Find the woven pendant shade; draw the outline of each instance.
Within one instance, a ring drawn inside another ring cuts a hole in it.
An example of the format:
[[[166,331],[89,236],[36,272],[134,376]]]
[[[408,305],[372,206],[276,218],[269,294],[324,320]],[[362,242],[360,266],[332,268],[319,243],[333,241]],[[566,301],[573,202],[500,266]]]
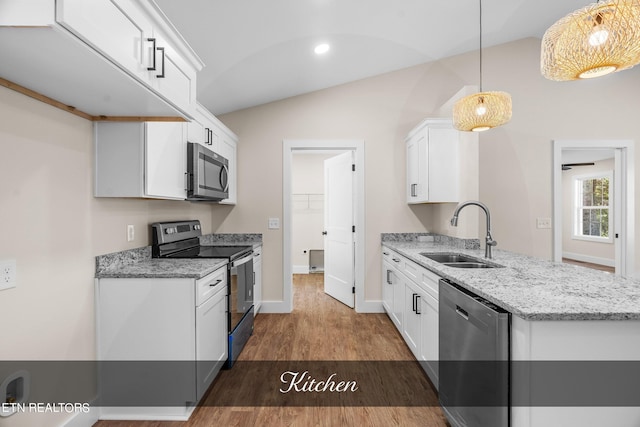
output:
[[[456,103],[453,108],[453,124],[456,129],[464,131],[484,131],[505,124],[511,119],[512,113],[512,104],[510,95],[505,92],[497,92],[482,92],[470,95],[463,98]]]
[[[562,81],[596,77],[629,68],[640,63],[640,0],[612,0],[600,3],[594,3],[562,18],[547,30],[542,40],[541,53],[541,71],[544,77],[551,80]]]
[[[511,119],[512,113],[512,107],[511,96],[505,92],[482,92],[482,0],[479,0],[479,64],[480,92],[472,95],[467,96],[457,101],[453,108],[453,124],[456,129],[463,131],[473,131],[477,132],[487,130],[505,124]]]

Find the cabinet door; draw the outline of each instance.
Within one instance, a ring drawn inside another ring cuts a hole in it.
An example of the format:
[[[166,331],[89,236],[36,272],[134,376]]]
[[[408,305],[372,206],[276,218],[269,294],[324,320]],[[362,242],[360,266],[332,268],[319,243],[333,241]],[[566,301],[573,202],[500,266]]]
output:
[[[193,120],[187,124],[187,141],[189,142],[201,144],[206,146],[207,136],[204,125],[200,121]]]
[[[419,310],[421,314],[420,320],[421,324],[421,331],[420,353],[417,358],[421,361],[423,368],[436,388],[438,388],[438,374],[439,344],[438,327],[439,323],[438,316],[438,300],[427,294],[423,294],[419,301]]]
[[[210,298],[200,306],[196,308],[196,374],[197,380],[196,384],[197,400],[201,398],[215,378],[227,358],[227,339],[228,335],[227,331],[226,302],[226,289],[222,289],[217,294]]]
[[[452,128],[446,127],[430,127],[428,130],[428,153],[426,157],[430,160],[427,166],[426,174],[427,174],[426,180],[429,184],[429,191],[425,201],[436,202],[458,202],[458,186],[459,166],[458,161],[459,157],[458,150],[458,131]]]
[[[404,303],[404,315],[402,332],[406,343],[416,358],[418,358],[420,354],[420,343],[421,335],[420,331],[421,323],[421,312],[419,308],[421,292],[413,282],[407,278],[403,278],[403,282],[405,298]]]
[[[403,276],[400,274],[393,274],[394,281],[393,286],[393,301],[392,320],[395,324],[398,330],[402,332],[404,317],[403,315],[405,302],[404,299],[405,288],[402,280]]]
[[[146,122],[145,127],[145,194],[149,197],[185,199],[186,195],[185,183],[186,179],[186,155],[185,126],[183,122]]]
[[[58,23],[105,56],[133,75],[143,80],[147,80],[147,68],[152,62],[152,43],[147,40],[152,34],[152,28],[150,22],[141,14],[131,7],[129,0],[56,0],[56,19]]]
[[[419,161],[419,139],[417,134],[407,142],[406,152],[407,174],[407,203],[416,203],[419,199],[418,193],[420,185],[419,178],[419,172],[420,168]]]
[[[223,132],[219,147],[219,153],[229,161],[229,166],[228,184],[229,182],[228,198],[221,201],[222,204],[237,204],[237,151],[236,142]]]
[[[429,157],[427,133],[425,128],[414,135],[407,143],[407,199],[408,203],[420,203],[428,201],[429,195],[429,178],[428,169]]]
[[[155,62],[156,66],[154,71],[150,71],[151,84],[163,98],[181,110],[189,112],[193,115],[195,111],[196,99],[196,72],[166,40],[161,34],[154,32],[154,38],[156,39]]]
[[[383,306],[388,315],[391,315],[393,308],[393,294],[394,278],[397,282],[397,274],[391,264],[387,261],[383,261],[382,266],[382,292]]]

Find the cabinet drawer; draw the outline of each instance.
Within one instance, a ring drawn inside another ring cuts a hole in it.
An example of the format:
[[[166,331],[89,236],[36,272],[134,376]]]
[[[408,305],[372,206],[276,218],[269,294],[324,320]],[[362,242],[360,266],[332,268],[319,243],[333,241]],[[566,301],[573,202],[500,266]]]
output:
[[[433,297],[437,300],[438,298],[438,284],[440,277],[434,273],[425,269],[422,269],[421,274],[421,279],[419,283],[422,287],[424,289]]]
[[[210,298],[227,285],[227,267],[224,266],[203,278],[196,281],[196,305],[199,306]]]
[[[417,283],[421,282],[420,281],[421,272],[424,270],[416,263],[412,261],[402,257],[401,265],[403,271],[407,277]]]

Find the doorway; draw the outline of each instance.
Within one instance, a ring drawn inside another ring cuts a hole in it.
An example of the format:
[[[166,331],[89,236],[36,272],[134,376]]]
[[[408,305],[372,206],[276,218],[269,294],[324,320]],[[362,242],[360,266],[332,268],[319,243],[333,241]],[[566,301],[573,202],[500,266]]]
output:
[[[354,283],[348,287],[353,287],[353,298],[356,311],[360,311],[364,305],[364,262],[365,258],[364,249],[364,141],[360,140],[283,140],[283,275],[284,279],[283,300],[283,312],[291,312],[293,308],[293,270],[299,271],[299,254],[295,254],[298,261],[294,261],[293,226],[294,209],[300,208],[304,198],[308,197],[313,204],[314,194],[307,195],[294,192],[293,173],[294,155],[308,154],[312,153],[325,156],[329,154],[350,153],[355,170],[351,172],[353,176],[353,226],[355,231],[351,231],[353,238],[353,268],[351,269]],[[319,197],[315,196],[316,203],[314,207],[318,209],[317,201]],[[325,272],[329,266],[324,265]],[[296,252],[301,249],[296,247]]]
[[[625,277],[633,273],[634,253],[634,189],[633,146],[631,141],[599,140],[562,140],[553,142],[553,184],[554,188],[553,247],[554,261],[561,262],[565,258],[584,263],[584,265],[594,264],[612,267],[616,274]]]

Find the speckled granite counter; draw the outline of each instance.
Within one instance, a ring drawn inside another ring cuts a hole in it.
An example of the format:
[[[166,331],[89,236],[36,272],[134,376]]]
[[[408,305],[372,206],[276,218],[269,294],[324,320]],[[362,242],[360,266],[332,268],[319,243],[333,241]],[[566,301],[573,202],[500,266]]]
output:
[[[102,255],[96,257],[96,278],[190,278],[199,279],[227,264],[227,259],[184,259],[152,258],[150,246]],[[199,237],[202,245],[216,246],[220,245],[231,246],[235,245],[242,246],[252,246],[256,248],[262,244],[262,234],[209,234]]]
[[[468,269],[449,267],[421,256],[420,252],[449,252],[462,253],[479,258],[484,258],[484,250],[476,249],[463,249],[460,244],[449,242],[424,242],[395,240],[384,234],[382,244],[391,249],[445,278],[449,279],[526,320],[640,320],[640,281],[619,278],[612,274],[569,264],[551,262],[494,248],[492,261],[505,268]]]
[[[118,266],[106,269],[96,274],[96,278],[190,278],[199,279],[213,272],[219,268],[227,264],[227,259],[163,259],[154,258],[141,261],[135,263]]]

